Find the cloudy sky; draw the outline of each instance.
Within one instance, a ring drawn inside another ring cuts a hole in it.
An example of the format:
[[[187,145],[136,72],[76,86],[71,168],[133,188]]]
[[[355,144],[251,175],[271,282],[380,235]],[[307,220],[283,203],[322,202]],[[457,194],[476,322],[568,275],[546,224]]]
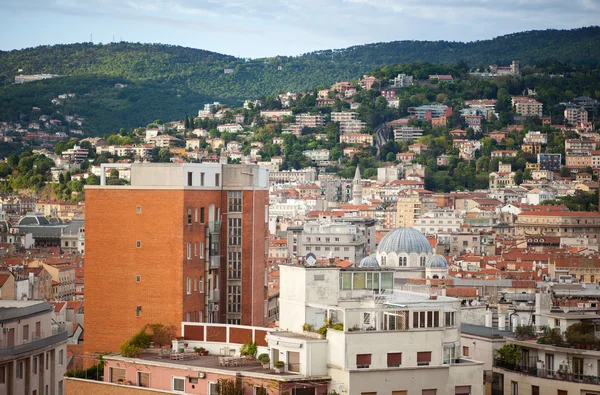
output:
[[[600,0],[141,0],[0,0],[0,14],[3,20],[0,24],[0,51],[40,45],[89,41],[106,43],[112,41],[149,42],[181,45],[245,57],[257,57],[277,55],[295,55],[319,49],[339,48],[366,43],[401,40],[446,40],[469,41],[492,38],[496,36],[525,30],[553,28],[558,29],[572,28],[599,24]]]

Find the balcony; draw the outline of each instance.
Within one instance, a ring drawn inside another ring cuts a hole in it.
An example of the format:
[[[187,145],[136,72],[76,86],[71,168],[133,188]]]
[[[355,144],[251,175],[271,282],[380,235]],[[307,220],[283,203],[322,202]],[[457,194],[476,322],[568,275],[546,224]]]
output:
[[[0,360],[8,358],[13,359],[17,358],[20,354],[24,354],[55,345],[68,339],[68,334],[65,330],[65,332],[60,332],[54,335],[48,337],[35,340],[22,344],[8,347],[4,347],[0,348]]]
[[[577,383],[600,385],[600,377],[596,376],[587,376],[579,373],[571,372],[564,370],[557,370],[559,371],[538,368],[532,364],[512,364],[500,359],[494,359],[494,368],[497,368],[509,371],[516,372],[520,374],[547,379],[551,379],[559,381],[565,381]]]
[[[219,234],[221,229],[221,222],[219,221],[212,221],[208,223],[209,231],[212,234]]]
[[[219,269],[220,265],[221,256],[217,255],[215,256],[211,256],[210,259],[209,268],[212,269]]]

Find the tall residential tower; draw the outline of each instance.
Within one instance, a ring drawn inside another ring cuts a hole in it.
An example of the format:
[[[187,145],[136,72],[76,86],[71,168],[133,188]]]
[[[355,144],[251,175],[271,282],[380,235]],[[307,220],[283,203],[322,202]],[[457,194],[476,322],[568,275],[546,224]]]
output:
[[[268,206],[268,170],[255,165],[231,165],[215,163],[191,164],[155,164],[132,164],[130,186],[86,186],[86,352],[117,351],[120,344],[146,324],[157,323],[175,326],[179,332],[182,322],[210,322],[261,326],[266,324],[266,269]]]

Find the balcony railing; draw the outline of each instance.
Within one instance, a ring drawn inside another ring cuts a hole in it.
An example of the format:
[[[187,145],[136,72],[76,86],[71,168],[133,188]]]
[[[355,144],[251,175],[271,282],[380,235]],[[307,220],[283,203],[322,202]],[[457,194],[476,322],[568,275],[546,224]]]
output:
[[[220,233],[221,227],[221,222],[219,221],[212,221],[208,223],[210,233],[212,234],[216,234]]]
[[[600,376],[589,376],[578,373],[569,372],[560,370],[539,369],[535,366],[531,366],[519,364],[511,364],[499,359],[494,359],[494,367],[519,373],[520,374],[556,380],[588,384],[600,385]]]
[[[30,341],[26,343],[18,345],[7,347],[0,348],[0,359],[7,357],[14,357],[20,354],[31,352],[35,350],[47,347],[68,339],[68,332],[59,332],[58,334],[36,340]]]
[[[217,255],[218,256],[211,256],[210,259],[210,263],[209,265],[210,269],[219,269],[220,265],[221,256]]]

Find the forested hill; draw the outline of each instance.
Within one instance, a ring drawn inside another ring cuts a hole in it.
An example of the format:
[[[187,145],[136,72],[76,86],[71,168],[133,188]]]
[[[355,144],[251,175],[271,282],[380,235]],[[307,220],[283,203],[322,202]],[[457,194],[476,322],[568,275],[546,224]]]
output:
[[[520,60],[522,65],[551,61],[596,66],[600,64],[600,26],[569,30],[552,30],[517,33],[488,40],[466,43],[439,41],[402,41],[364,45],[338,50],[318,51],[294,57],[279,56],[248,60],[202,50],[158,44],[111,43],[106,45],[86,43],[38,47],[0,53],[0,121],[23,116],[31,107],[46,105],[32,100],[50,100],[53,95],[73,91],[88,95],[88,102],[104,114],[113,113],[109,122],[102,116],[88,115],[94,133],[104,132],[123,120],[125,128],[131,126],[127,115],[136,111],[135,119],[181,118],[182,114],[195,112],[204,100],[217,100],[234,102],[285,91],[300,91],[342,80],[355,79],[379,66],[411,62],[425,62],[455,64],[464,61],[471,67],[486,66],[493,63],[507,65],[514,59]],[[24,74],[51,73],[64,77],[20,86],[11,85],[19,69]],[[115,81],[131,84],[132,91],[116,93],[109,90]],[[149,100],[147,95],[163,95]],[[233,69],[232,73],[224,73],[224,69]]]

